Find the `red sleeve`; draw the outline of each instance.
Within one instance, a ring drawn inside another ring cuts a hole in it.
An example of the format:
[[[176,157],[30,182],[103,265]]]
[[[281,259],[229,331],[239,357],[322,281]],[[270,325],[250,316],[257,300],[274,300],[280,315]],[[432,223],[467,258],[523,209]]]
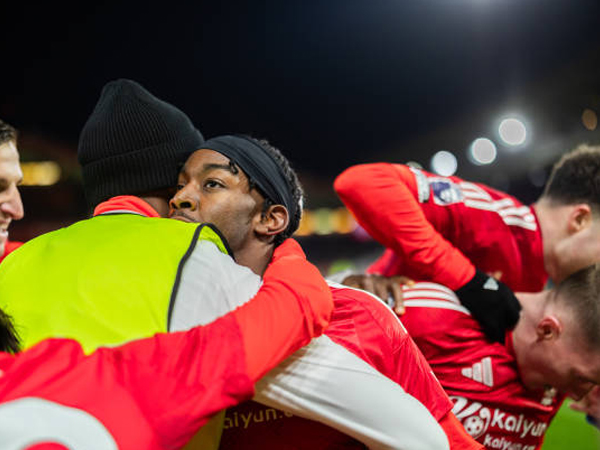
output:
[[[276,250],[271,263],[265,273],[262,287],[253,299],[237,309],[207,325],[194,328],[190,331],[156,335],[152,340],[140,340],[125,346],[111,355],[126,374],[129,385],[147,417],[151,417],[159,434],[175,449],[186,442],[213,414],[250,398],[254,394],[253,384],[266,373],[314,337],[320,335],[328,324],[333,307],[331,292],[318,270],[306,260],[302,248],[290,238]]]
[[[439,421],[440,425],[444,430],[449,441],[450,446],[450,450],[484,450],[484,446],[476,441],[469,435],[453,413],[451,411]]]
[[[456,290],[471,279],[475,272],[475,267],[464,255],[441,235],[428,221],[419,204],[415,177],[408,166],[384,163],[375,163],[353,166],[341,173],[334,182],[334,188],[341,199],[354,215],[361,226],[376,240],[402,257],[416,271],[425,279],[437,282]]]
[[[329,323],[333,307],[332,295],[329,287],[316,267],[307,261],[301,247],[292,239],[288,239],[276,249],[271,262],[263,277],[263,284],[257,295],[249,302],[233,312],[243,332],[245,351],[247,358],[248,372],[252,379],[258,380],[268,371],[297,349],[307,344],[312,338],[320,335]]]
[[[24,244],[22,242],[8,241],[5,243],[5,247],[4,254],[0,256],[0,262],[2,262],[4,258],[10,254],[12,252]]]
[[[135,341],[119,349],[102,349],[97,353],[106,352],[104,361],[112,359],[119,382],[132,392],[137,407],[152,424],[153,431],[157,438],[166,448],[181,448],[215,413],[251,398],[254,393],[254,380],[248,376],[243,345],[243,332],[233,314],[228,314],[205,326],[195,328],[189,331],[156,335],[154,338]]]
[[[384,375],[402,387],[404,391],[422,403],[437,420],[446,415],[452,408],[452,404],[433,372],[430,366],[396,316],[385,304],[367,292],[352,288],[332,286],[335,308],[332,321],[325,333],[328,337],[371,365]]]

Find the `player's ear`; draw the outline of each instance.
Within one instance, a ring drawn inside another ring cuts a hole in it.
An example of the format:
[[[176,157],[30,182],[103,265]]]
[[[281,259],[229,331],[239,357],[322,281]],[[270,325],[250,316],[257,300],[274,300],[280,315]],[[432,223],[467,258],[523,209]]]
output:
[[[590,205],[585,203],[573,205],[569,214],[568,221],[568,230],[571,234],[585,229],[589,227],[592,223],[593,218],[592,211]]]
[[[260,235],[267,236],[274,236],[283,232],[287,227],[289,223],[289,214],[287,208],[279,203],[275,205],[270,205],[267,210],[261,213],[260,221],[255,224],[255,232]]]
[[[547,315],[542,318],[538,323],[536,328],[537,341],[550,340],[556,339],[561,335],[563,330],[563,326],[560,320],[554,315]]]

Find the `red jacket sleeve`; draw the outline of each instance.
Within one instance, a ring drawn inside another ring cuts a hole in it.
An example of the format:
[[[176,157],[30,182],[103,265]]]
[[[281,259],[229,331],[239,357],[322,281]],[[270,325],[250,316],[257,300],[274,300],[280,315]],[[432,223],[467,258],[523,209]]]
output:
[[[397,164],[376,163],[353,166],[341,173],[334,182],[334,189],[340,198],[353,214],[360,225],[376,240],[402,257],[422,279],[434,281],[456,290],[470,280],[475,275],[475,267],[462,253],[443,237],[428,221],[419,204],[415,177],[409,167]]]
[[[297,242],[292,239],[288,239],[276,249],[271,261],[263,277],[263,284],[255,297],[232,313],[242,329],[249,376],[256,381],[296,350],[305,345],[314,337],[321,335],[329,323],[333,307],[332,295],[329,287],[316,267],[307,261],[303,251]]]
[[[115,358],[121,368],[146,416],[152,418],[159,435],[175,448],[186,442],[211,415],[250,398],[254,392],[253,384],[266,373],[316,336],[320,335],[328,324],[333,308],[331,291],[317,269],[307,261],[301,248],[294,240],[289,239],[277,248],[264,275],[263,285],[255,297],[244,305],[207,325],[194,328],[189,331],[156,335],[152,340],[140,340],[118,349],[102,349],[106,357]]]

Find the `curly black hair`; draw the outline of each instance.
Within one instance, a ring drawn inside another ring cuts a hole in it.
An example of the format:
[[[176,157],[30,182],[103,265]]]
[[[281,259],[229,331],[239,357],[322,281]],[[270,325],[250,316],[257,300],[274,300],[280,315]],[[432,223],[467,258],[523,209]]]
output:
[[[303,190],[296,173],[292,168],[287,158],[282,154],[280,150],[270,144],[268,140],[264,139],[258,139],[251,136],[244,135],[244,137],[251,140],[255,143],[263,148],[268,152],[284,173],[288,186],[292,194],[292,199],[298,206],[293,217],[290,216],[288,227],[282,232],[276,236],[274,242],[275,246],[279,245],[286,239],[292,236],[299,226],[302,213],[302,207],[304,196]],[[263,213],[266,213],[269,207],[276,204],[272,199],[268,198],[252,180],[250,180],[250,187],[259,190],[265,199],[263,206]]]

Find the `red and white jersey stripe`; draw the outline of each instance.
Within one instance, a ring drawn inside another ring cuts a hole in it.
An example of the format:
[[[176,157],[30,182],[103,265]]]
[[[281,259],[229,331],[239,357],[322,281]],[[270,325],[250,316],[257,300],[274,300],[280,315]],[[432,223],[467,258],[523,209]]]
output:
[[[479,183],[468,182],[457,177],[444,177],[399,164],[375,163],[352,166],[336,178],[334,186],[339,196],[367,232],[387,249],[382,257],[369,267],[368,271],[386,276],[403,275],[418,280],[437,282],[454,290],[460,288],[472,278],[476,268],[487,273],[501,273],[501,280],[514,291],[537,292],[543,289],[548,278],[544,265],[542,238],[533,207],[522,203],[514,197]]]
[[[470,311],[461,305],[460,302],[453,291],[439,284],[426,282],[418,282],[409,289],[404,289],[404,302],[405,306],[410,307],[443,308],[450,309],[470,315]]]
[[[517,204],[514,198],[503,198],[499,200],[494,200],[491,195],[478,185],[473,183],[463,181],[459,183],[460,188],[464,196],[464,202],[465,206],[472,208],[495,212],[499,215],[506,224],[510,226],[518,226],[533,231],[537,230],[538,226],[531,207]]]
[[[314,339],[310,345],[303,348],[258,383],[256,401],[244,404],[227,411],[221,449],[232,450],[247,448],[313,450],[334,448],[379,449],[449,448],[458,449],[476,448],[476,443],[465,437],[448,438],[449,428],[441,424],[446,417],[451,405],[429,366],[393,311],[378,298],[364,291],[330,283],[334,304],[334,313],[324,336]],[[457,422],[457,428],[464,432]]]
[[[561,404],[564,397],[549,391],[528,391],[521,382],[512,346],[512,335],[507,334],[506,345],[488,342],[477,321],[465,310],[458,307],[456,296],[445,287],[429,283],[417,283],[411,287],[404,287],[406,312],[401,319],[409,333],[427,359],[444,388],[454,402],[453,412],[472,436],[489,449],[505,448],[536,449],[541,445],[545,431]]]

